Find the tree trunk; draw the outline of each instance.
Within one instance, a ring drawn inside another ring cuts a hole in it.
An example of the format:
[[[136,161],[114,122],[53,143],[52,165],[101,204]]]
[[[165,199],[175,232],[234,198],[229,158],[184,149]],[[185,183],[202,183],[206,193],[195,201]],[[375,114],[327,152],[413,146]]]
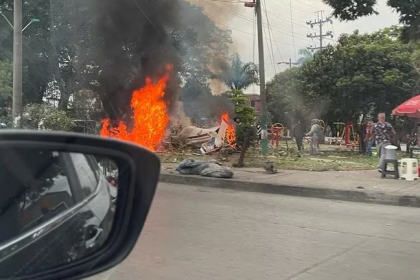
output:
[[[58,105],[58,109],[61,110],[67,110],[68,106],[69,100],[70,95],[65,93],[61,93],[60,99]]]
[[[237,167],[243,167],[244,160],[245,158],[245,154],[247,149],[249,145],[250,140],[251,132],[252,131],[248,130],[244,138],[244,142],[242,146],[240,156],[238,162]]]

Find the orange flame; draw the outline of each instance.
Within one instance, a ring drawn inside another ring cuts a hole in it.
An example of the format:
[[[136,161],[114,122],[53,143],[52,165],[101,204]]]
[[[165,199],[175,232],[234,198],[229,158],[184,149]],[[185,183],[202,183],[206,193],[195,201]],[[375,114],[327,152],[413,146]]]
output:
[[[227,127],[225,137],[227,144],[232,147],[236,147],[236,146],[235,142],[236,138],[235,126],[230,124],[229,123],[229,117],[227,113],[225,113],[222,115],[222,119],[227,123]]]
[[[104,137],[110,137],[135,143],[145,147],[154,152],[162,140],[169,120],[169,118],[166,112],[166,105],[162,98],[164,97],[166,84],[169,78],[169,73],[164,74],[155,84],[150,77],[147,77],[145,86],[139,89],[134,91],[131,101],[131,106],[133,110],[133,118],[134,126],[131,132],[127,131],[127,126],[122,120],[116,128],[109,128],[110,120],[106,119],[102,120],[102,128],[99,134]],[[172,69],[172,65],[167,65],[166,70],[168,71]]]

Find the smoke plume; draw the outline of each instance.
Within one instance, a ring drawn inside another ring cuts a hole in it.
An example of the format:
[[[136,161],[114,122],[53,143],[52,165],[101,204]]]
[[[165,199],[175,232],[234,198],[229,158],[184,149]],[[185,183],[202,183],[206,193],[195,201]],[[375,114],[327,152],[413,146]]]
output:
[[[111,118],[116,119],[127,117],[126,111],[130,111],[130,101],[133,90],[144,85],[146,76],[155,80],[162,76],[168,63],[174,66],[172,75],[168,82],[164,97],[170,113],[179,95],[180,83],[177,77],[178,69],[182,62],[176,49],[173,45],[172,33],[179,27],[180,17],[179,0],[153,0],[97,0],[92,8],[97,12],[92,19],[94,43],[90,50],[98,73],[100,86],[97,90],[102,95],[101,99],[109,101],[104,103],[104,107]]]
[[[228,30],[228,24],[236,15],[240,14],[243,9],[243,4],[241,3],[217,2],[205,0],[185,0],[191,4],[198,6],[202,8],[205,15],[211,20],[221,29]],[[224,67],[227,63],[224,56],[216,56],[212,58],[212,63],[209,67],[212,72],[216,74],[222,73],[225,69],[221,68],[221,66]],[[211,79],[209,83],[211,90],[214,95],[218,95],[230,89],[219,79]],[[229,53],[232,54],[236,53],[237,49],[234,42],[230,42],[229,47]],[[206,34],[203,31],[202,34]]]
[[[228,23],[230,17],[226,14],[221,15],[219,5],[232,12],[238,12],[242,5],[229,3],[213,3],[212,1],[184,0],[95,0],[91,22],[93,40],[94,44],[85,47],[85,52],[90,61],[83,61],[84,65],[94,65],[93,70],[98,82],[95,91],[99,92],[105,110],[111,119],[129,122],[131,114],[130,103],[133,90],[140,88],[144,85],[146,76],[156,80],[163,75],[167,64],[173,64],[172,76],[168,81],[164,99],[167,105],[168,113],[179,122],[184,124],[188,122],[183,113],[183,106],[179,103],[182,81],[179,74],[188,75],[208,71],[201,66],[206,65],[208,69],[211,63],[219,59],[227,59],[215,51],[211,52],[211,57],[201,55],[199,51],[208,49],[208,45],[226,46],[227,54],[231,42],[221,41],[218,35],[213,34],[213,38],[209,39],[214,29],[213,21],[220,29],[227,30],[221,23]],[[225,89],[221,82],[214,80],[210,83],[214,93],[222,93]],[[192,4],[202,6],[205,16],[200,12],[194,11]],[[195,39],[190,39],[186,33],[189,28],[197,35]],[[218,105],[219,102],[207,103],[209,107]],[[198,61],[194,58],[206,57],[204,61]],[[201,44],[204,48],[197,47]],[[214,67],[219,67],[217,63]],[[217,108],[207,108],[212,110]]]

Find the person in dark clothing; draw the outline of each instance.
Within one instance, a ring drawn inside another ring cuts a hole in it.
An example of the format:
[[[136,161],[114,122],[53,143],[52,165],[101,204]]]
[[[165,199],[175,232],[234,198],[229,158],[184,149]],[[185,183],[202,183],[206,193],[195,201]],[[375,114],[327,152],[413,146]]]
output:
[[[297,146],[299,151],[301,151],[303,147],[302,146],[303,139],[305,132],[305,128],[303,124],[302,124],[300,120],[298,120],[297,124],[294,126],[293,131],[293,136],[295,137]]]

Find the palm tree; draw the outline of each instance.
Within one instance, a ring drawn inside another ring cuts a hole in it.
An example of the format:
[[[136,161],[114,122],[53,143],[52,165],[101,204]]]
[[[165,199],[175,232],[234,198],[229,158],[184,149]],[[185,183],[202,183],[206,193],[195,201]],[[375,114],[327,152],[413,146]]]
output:
[[[245,63],[241,60],[239,54],[232,55],[231,65],[226,65],[220,73],[214,75],[214,78],[222,81],[232,90],[241,90],[246,88],[252,84],[259,84],[259,75],[258,66],[254,63],[251,62]]]
[[[298,59],[296,63],[299,65],[303,64],[305,62],[309,61],[313,59],[313,53],[307,49],[305,48],[301,49],[299,49],[298,53],[301,57]]]

